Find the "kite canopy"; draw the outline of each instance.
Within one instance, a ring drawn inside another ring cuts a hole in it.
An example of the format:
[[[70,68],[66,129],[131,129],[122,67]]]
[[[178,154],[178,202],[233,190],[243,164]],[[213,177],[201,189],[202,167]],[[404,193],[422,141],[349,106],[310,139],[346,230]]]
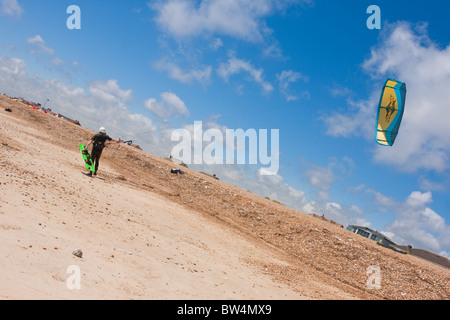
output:
[[[392,146],[398,134],[404,111],[406,95],[406,84],[402,82],[392,79],[388,79],[383,88],[379,104],[376,128],[376,141],[380,144],[386,146]]]

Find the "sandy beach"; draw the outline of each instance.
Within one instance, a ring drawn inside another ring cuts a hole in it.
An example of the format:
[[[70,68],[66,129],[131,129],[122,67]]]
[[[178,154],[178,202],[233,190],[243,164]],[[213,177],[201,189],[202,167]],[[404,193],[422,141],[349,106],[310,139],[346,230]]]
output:
[[[1,243],[0,276],[0,299],[186,299],[272,299],[283,300],[334,299],[427,299],[448,300],[450,296],[450,271],[415,257],[394,252],[336,225],[296,211],[187,168],[182,168],[184,175],[170,174],[173,163],[122,143],[113,142],[104,150],[98,177],[88,178],[78,147],[79,143],[86,143],[94,132],[0,96],[0,239]],[[373,289],[368,283],[370,266],[379,266],[382,285]],[[83,254],[79,258],[72,253],[80,249]],[[11,108],[12,112],[4,112],[5,108]]]

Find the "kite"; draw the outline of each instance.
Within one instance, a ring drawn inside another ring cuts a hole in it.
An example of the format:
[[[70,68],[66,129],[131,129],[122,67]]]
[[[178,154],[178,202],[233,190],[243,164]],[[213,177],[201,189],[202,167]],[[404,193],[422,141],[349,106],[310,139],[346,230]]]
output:
[[[392,79],[388,79],[383,88],[378,108],[378,112],[376,128],[376,140],[380,145],[389,146],[393,145],[398,134],[404,111],[406,95],[406,84],[402,82]]]

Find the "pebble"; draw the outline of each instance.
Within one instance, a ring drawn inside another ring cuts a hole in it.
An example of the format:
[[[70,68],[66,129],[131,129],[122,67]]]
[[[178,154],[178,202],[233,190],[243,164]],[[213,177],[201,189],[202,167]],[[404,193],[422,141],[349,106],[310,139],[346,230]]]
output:
[[[79,249],[75,250],[71,253],[77,257],[82,258],[83,254],[83,252]]]

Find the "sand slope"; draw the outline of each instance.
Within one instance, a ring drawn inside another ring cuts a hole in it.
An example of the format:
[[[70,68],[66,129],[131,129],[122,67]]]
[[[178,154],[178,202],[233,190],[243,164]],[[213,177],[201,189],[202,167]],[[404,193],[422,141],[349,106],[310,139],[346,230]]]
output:
[[[0,96],[0,239],[1,243],[0,278],[0,298],[7,299],[449,299],[450,271],[410,256],[402,255],[380,247],[376,243],[321,220],[295,211],[184,167],[185,175],[174,175],[169,172],[174,165],[160,158],[123,144],[111,144],[104,152],[98,178],[90,178],[81,173],[86,171],[80,157],[78,144],[87,142],[93,132]],[[380,266],[381,289],[369,289],[367,285],[369,266]],[[80,289],[68,289],[67,282],[73,274],[73,265],[80,271]],[[78,248],[84,252],[80,259],[71,253]],[[14,112],[5,112],[4,107],[10,107]]]

